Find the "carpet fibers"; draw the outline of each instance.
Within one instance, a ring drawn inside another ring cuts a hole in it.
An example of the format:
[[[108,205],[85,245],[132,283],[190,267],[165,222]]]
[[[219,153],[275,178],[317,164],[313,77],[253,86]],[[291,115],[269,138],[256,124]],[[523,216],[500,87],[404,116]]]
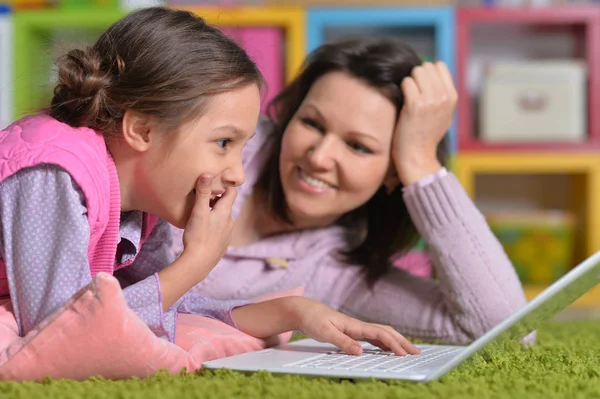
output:
[[[472,359],[440,380],[432,383],[386,382],[371,380],[355,382],[293,376],[276,376],[264,372],[246,375],[229,371],[203,371],[195,374],[170,376],[162,374],[143,380],[108,381],[97,377],[84,382],[61,380],[49,380],[42,383],[0,383],[0,398],[104,398],[144,399],[155,398],[165,399],[206,398],[225,399],[237,397],[250,399],[267,398],[370,398],[493,398],[549,398],[566,397],[570,399],[600,397],[600,321],[595,321],[550,322],[539,330],[538,343],[530,350],[511,349],[505,352],[499,352],[486,359],[478,357]]]

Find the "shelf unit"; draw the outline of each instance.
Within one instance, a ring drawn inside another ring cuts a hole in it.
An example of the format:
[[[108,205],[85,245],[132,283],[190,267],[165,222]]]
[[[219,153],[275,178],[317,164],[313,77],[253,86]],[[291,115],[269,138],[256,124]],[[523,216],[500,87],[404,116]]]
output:
[[[459,8],[457,12],[457,70],[459,99],[458,108],[458,146],[461,151],[485,151],[490,150],[507,151],[530,150],[600,150],[600,115],[596,112],[600,106],[600,25],[600,7],[586,6],[576,6],[564,7],[556,6],[554,7],[524,8]],[[577,30],[582,33],[585,44],[584,48],[580,49],[587,62],[588,68],[588,139],[583,143],[485,143],[477,139],[476,134],[473,95],[468,88],[469,69],[472,53],[474,28],[478,26],[527,27],[536,27],[540,29],[553,29],[562,28],[572,31]]]
[[[393,28],[402,28],[415,29],[430,28],[433,32],[434,52],[433,57],[446,63],[451,71],[454,72],[455,64],[454,30],[455,16],[454,8],[450,6],[430,7],[318,7],[310,8],[308,12],[307,38],[308,51],[312,51],[327,40],[327,29],[346,28],[354,30],[368,28],[385,28],[389,30],[383,34],[394,34]],[[449,131],[449,151],[451,155],[456,153],[456,120]]]
[[[579,219],[585,239],[583,246],[574,257],[576,262],[580,261],[596,252],[600,246],[600,193],[600,157],[592,153],[511,152],[501,151],[486,153],[473,151],[466,153],[462,152],[456,162],[456,174],[469,195],[476,200],[477,196],[477,188],[475,182],[477,175],[526,174],[564,174],[574,176],[577,187],[569,193],[570,208],[577,211],[580,215]],[[600,307],[600,288],[593,290],[574,305],[576,307]],[[531,285],[525,284],[525,291],[528,299],[532,299],[544,289],[545,285]]]
[[[99,8],[92,11],[88,9],[66,10],[49,9],[39,10],[24,10],[14,14],[14,31],[19,32],[14,41],[14,64],[13,73],[15,85],[13,118],[17,118],[31,112],[38,110],[43,104],[48,91],[48,74],[51,64],[51,57],[46,54],[52,35],[56,30],[73,29],[89,32],[100,32],[125,15],[126,11]],[[285,80],[290,81],[300,67],[305,53],[305,12],[299,7],[256,7],[252,6],[227,8],[211,7],[186,7],[185,8],[205,18],[208,23],[221,27],[238,29],[254,28],[262,34],[269,27],[282,29],[285,36],[285,54],[281,63],[285,69]],[[275,82],[273,87],[280,87],[283,82]],[[262,60],[269,63],[269,59]]]
[[[274,6],[230,6],[226,7],[208,6],[198,7],[184,6],[176,8],[189,10],[201,16],[209,23],[220,27],[231,28],[260,27],[268,26],[281,28],[284,32],[285,36],[285,75],[286,81],[291,81],[301,67],[306,51],[305,37],[306,13],[304,8],[295,6],[278,7]]]
[[[19,33],[14,35],[13,61],[14,103],[13,117],[17,118],[37,110],[43,106],[43,100],[47,97],[48,89],[48,74],[51,68],[52,59],[48,52],[49,44],[53,34],[58,30],[71,29],[91,32],[95,31],[100,32],[125,15],[124,11],[101,8],[92,11],[88,9],[78,10],[35,10],[19,11],[14,14],[13,31]]]

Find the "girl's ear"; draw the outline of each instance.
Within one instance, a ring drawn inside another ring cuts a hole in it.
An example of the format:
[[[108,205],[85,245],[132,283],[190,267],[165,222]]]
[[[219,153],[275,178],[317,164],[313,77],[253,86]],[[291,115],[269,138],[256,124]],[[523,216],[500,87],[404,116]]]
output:
[[[386,188],[387,193],[388,195],[392,193],[398,186],[400,183],[400,181],[397,175],[395,167],[392,165],[389,169],[384,179],[383,184]]]
[[[122,125],[123,138],[128,145],[136,151],[143,152],[147,151],[150,146],[152,135],[151,135],[154,125],[152,118],[150,116],[131,110],[127,110],[124,115]]]

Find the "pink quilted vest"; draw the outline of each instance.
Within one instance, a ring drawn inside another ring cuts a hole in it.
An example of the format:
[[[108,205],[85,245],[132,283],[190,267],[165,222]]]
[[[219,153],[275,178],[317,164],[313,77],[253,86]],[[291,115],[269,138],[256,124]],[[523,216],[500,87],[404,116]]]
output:
[[[41,114],[24,118],[12,124],[5,130],[0,132],[0,182],[21,169],[41,164],[53,164],[61,167],[67,171],[82,190],[86,198],[87,216],[90,227],[90,237],[88,255],[92,278],[99,272],[113,273],[115,269],[116,249],[118,241],[121,202],[119,181],[115,164],[107,149],[103,136],[88,128],[74,128],[62,123],[47,115]],[[0,298],[9,294],[4,262],[0,259]],[[145,214],[142,241],[149,235],[157,221],[157,217]]]

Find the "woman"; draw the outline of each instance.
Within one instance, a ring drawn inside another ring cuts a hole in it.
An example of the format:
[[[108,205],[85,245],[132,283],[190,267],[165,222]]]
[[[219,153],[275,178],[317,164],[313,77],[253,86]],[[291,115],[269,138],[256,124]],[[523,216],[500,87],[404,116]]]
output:
[[[379,323],[390,324],[403,334],[429,341],[464,343],[480,336],[526,303],[520,282],[501,246],[454,175],[442,166],[441,143],[450,125],[457,98],[451,75],[443,63],[422,63],[417,55],[405,44],[390,38],[348,41],[322,46],[309,56],[300,75],[270,104],[269,119],[264,119],[244,150],[244,166],[247,175],[233,208],[235,223],[232,243],[225,256],[204,281],[191,290],[216,299],[245,299],[301,287],[307,297],[323,302],[351,316]],[[438,280],[422,278],[390,265],[392,256],[411,250],[420,234],[426,242]]]

